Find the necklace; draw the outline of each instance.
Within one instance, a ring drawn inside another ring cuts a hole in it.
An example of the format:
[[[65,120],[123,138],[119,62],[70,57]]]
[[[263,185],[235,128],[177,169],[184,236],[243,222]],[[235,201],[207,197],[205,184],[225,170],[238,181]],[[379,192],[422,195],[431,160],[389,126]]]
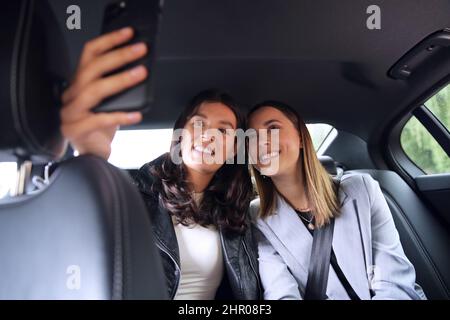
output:
[[[314,217],[312,214],[310,219],[308,219],[303,216],[306,212],[298,211],[300,210],[295,210],[298,216],[307,223],[307,228],[310,230],[314,230],[314,228],[315,228],[313,223]]]
[[[303,218],[303,214],[306,214],[311,212],[311,210],[309,207],[299,208],[295,208],[289,200],[288,200],[281,194],[280,193],[281,196],[284,200],[286,202],[294,209],[299,217],[307,223],[307,225],[306,225],[309,230],[314,230],[315,228],[313,221],[314,219],[314,215],[311,214],[311,218],[309,220],[304,217]]]

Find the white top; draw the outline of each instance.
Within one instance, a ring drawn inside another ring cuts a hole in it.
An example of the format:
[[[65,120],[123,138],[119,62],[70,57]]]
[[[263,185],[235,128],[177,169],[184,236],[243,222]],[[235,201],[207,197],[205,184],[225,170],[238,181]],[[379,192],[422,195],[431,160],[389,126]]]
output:
[[[181,268],[181,277],[178,289],[174,299],[177,300],[213,300],[217,290],[221,282],[223,274],[223,260],[221,243],[219,233],[215,227],[203,227],[197,224],[193,224],[189,226],[184,226],[181,224],[175,224],[175,231],[179,248]],[[198,202],[201,201],[202,194],[196,193],[193,198]]]

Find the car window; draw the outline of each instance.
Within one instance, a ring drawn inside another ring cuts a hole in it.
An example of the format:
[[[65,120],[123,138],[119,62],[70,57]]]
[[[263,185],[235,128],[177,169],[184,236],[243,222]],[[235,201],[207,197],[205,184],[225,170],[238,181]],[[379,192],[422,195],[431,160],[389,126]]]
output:
[[[425,105],[450,132],[450,83],[445,88],[441,90],[435,95],[426,102]]]
[[[144,164],[156,158],[162,154],[169,151],[172,135],[172,129],[149,129],[147,130],[121,130],[117,131],[111,146],[111,154],[108,160],[109,162],[118,167],[126,169],[136,169],[140,167]]]
[[[426,128],[421,124],[417,118],[413,116],[406,124],[403,129],[401,135],[401,145],[404,151],[411,160],[421,169],[427,174],[450,173],[450,158]],[[448,130],[450,127],[450,86],[448,85],[427,101],[425,105],[441,122]]]
[[[309,131],[313,142],[314,148],[320,156],[337,136],[337,130],[332,126],[328,124],[322,123],[316,123],[312,124],[307,124],[308,131]]]
[[[149,129],[147,130],[121,130],[117,132],[111,146],[112,150],[111,155],[108,161],[118,167],[125,169],[135,169],[140,167],[144,164],[156,158],[160,155],[169,151],[172,135],[172,129]],[[321,123],[316,123],[312,124],[306,124],[311,134],[314,146],[319,155],[324,150],[324,146],[330,144],[337,134],[335,129],[330,125]]]
[[[0,199],[10,196],[11,194],[15,192],[15,186],[17,174],[17,164],[14,162],[0,162]]]
[[[112,150],[111,155],[108,161],[114,165],[124,169],[135,169],[152,160],[164,153],[169,151],[172,135],[172,129],[149,129],[147,130],[122,130],[117,132],[111,146]],[[309,130],[312,138],[315,149],[321,154],[321,150],[325,150],[327,147],[337,135],[337,131],[330,125],[321,123],[307,124]],[[8,197],[15,192],[17,173],[17,164],[14,162],[0,162],[0,199]]]

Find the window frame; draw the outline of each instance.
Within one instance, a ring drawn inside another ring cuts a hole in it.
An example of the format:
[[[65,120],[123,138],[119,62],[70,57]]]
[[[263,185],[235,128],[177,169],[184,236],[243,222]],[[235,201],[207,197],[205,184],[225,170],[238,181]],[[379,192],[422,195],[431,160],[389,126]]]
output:
[[[389,133],[387,147],[387,158],[396,168],[399,174],[404,177],[407,183],[415,186],[414,179],[419,176],[432,176],[438,174],[428,174],[421,169],[416,163],[411,160],[404,150],[401,144],[401,135],[405,126],[414,115],[417,119],[434,138],[444,151],[450,158],[450,133],[447,129],[433,113],[426,107],[425,103],[440,91],[450,84],[450,76],[447,76],[432,87],[424,94],[420,96],[416,102],[411,104],[411,108],[396,122]]]
[[[421,123],[435,139],[442,148],[450,158],[450,133],[441,121],[423,104],[414,110],[413,114]]]

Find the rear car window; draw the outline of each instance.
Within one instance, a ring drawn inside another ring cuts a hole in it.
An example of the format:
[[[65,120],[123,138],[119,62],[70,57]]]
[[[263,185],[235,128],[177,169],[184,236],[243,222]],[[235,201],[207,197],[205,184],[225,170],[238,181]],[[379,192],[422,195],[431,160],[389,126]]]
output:
[[[172,135],[172,129],[149,129],[147,130],[122,130],[117,132],[112,143],[112,150],[111,155],[108,161],[118,167],[125,169],[136,169],[140,167],[144,164],[156,158],[160,155],[169,151]],[[337,131],[330,125],[322,123],[316,123],[312,124],[306,124],[311,134],[314,146],[319,155],[320,155],[337,135]]]
[[[17,164],[14,162],[0,162],[0,199],[5,198],[11,195],[15,192],[17,173]]]
[[[136,169],[140,167],[144,164],[156,158],[162,154],[169,151],[172,135],[172,129],[149,129],[147,130],[122,130],[117,132],[112,143],[112,150],[111,155],[108,161],[118,167],[125,169]],[[319,155],[323,153],[328,145],[332,142],[337,135],[337,131],[331,125],[320,123],[306,124],[311,134],[314,146]],[[5,198],[13,194],[16,186],[17,170],[17,164],[14,162],[0,162],[0,199]]]
[[[440,91],[426,102],[425,105],[448,130],[450,130],[450,83],[445,88]]]
[[[408,157],[421,169],[427,174],[450,173],[450,158],[426,128],[421,124],[417,118],[413,116],[406,124],[403,129],[401,135],[401,146]],[[450,126],[450,85],[448,85],[427,101],[425,105],[444,126],[449,130]]]

